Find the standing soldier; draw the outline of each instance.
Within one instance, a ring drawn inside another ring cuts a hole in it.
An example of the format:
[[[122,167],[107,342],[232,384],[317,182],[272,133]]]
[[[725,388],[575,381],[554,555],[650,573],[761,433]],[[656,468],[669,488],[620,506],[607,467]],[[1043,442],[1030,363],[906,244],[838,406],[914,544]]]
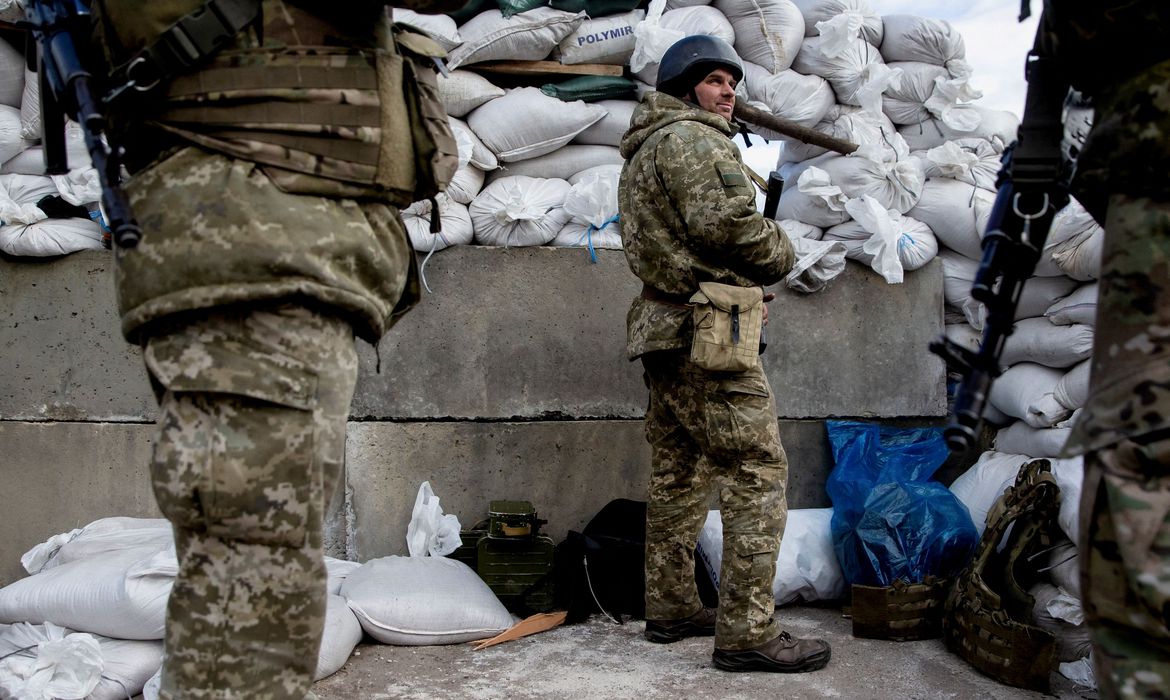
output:
[[[824,667],[831,655],[826,641],[793,639],[774,619],[773,582],[778,549],[786,518],[787,459],[781,445],[771,389],[759,360],[759,328],[766,319],[762,286],[778,282],[794,264],[793,248],[778,224],[756,212],[753,183],[731,138],[735,86],[744,73],[738,57],[728,43],[710,36],[688,36],[675,43],[661,59],[656,93],[650,92],[636,110],[620,147],[625,163],[618,191],[623,243],[630,268],[643,282],[642,294],[633,301],[627,320],[627,353],[631,359],[641,358],[650,395],[644,428],[652,450],[646,541],[646,639],[665,644],[691,636],[715,636],[714,665],[729,671],[810,671]],[[694,579],[693,549],[706,515],[708,494],[718,480],[724,540],[719,611],[702,607]],[[711,345],[695,339],[695,318],[706,313],[697,325],[726,330]]]
[[[1040,35],[1040,51],[1055,58],[1072,86],[1093,97],[1095,123],[1079,159],[1073,193],[1105,228],[1090,396],[1066,450],[1085,453],[1085,477],[1081,514],[1082,589],[1102,698],[1166,698],[1170,692],[1170,179],[1170,4],[1162,0],[1047,0]]]
[[[180,568],[168,603],[161,698],[310,698],[326,608],[322,515],[342,472],[346,420],[357,374],[354,334],[374,344],[417,301],[419,293],[412,251],[397,209],[412,201],[413,183],[393,177],[403,162],[414,166],[410,96],[417,85],[404,51],[428,52],[428,39],[391,32],[383,2],[188,0],[143,3],[132,0],[95,0],[93,9],[95,38],[112,70],[111,116],[132,176],[125,187],[144,234],[139,246],[117,250],[116,287],[124,334],[144,348],[146,365],[161,406],[150,471],[159,508],[173,525]],[[440,189],[456,165],[452,140],[435,156],[433,186]]]

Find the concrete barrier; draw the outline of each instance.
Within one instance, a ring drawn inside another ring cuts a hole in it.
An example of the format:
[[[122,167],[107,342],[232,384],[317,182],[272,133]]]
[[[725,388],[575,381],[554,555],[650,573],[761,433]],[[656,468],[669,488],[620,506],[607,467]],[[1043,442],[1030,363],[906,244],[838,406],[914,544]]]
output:
[[[619,251],[602,251],[595,265],[581,249],[457,247],[434,256],[425,271],[433,292],[374,348],[359,343],[362,362],[347,442],[347,487],[335,504],[329,527],[333,553],[360,559],[405,551],[405,532],[418,484],[430,479],[445,508],[469,525],[485,513],[489,500],[502,497],[532,499],[555,538],[580,527],[611,497],[644,498],[648,452],[640,424],[647,398],[640,367],[624,357],[624,320],[629,301],[640,289]],[[0,469],[7,485],[0,522],[0,583],[18,577],[20,553],[51,535],[108,515],[156,515],[145,472],[156,409],[138,349],[123,342],[114,308],[111,254],[92,251],[51,260],[0,259],[0,351],[5,359],[0,395]],[[827,505],[822,486],[830,465],[822,420],[833,416],[934,424],[946,413],[943,363],[926,352],[926,343],[942,330],[942,266],[935,262],[890,286],[872,272],[853,264],[821,294],[803,296],[777,288],[764,363],[775,391],[782,435],[791,463],[789,494],[792,508]]]

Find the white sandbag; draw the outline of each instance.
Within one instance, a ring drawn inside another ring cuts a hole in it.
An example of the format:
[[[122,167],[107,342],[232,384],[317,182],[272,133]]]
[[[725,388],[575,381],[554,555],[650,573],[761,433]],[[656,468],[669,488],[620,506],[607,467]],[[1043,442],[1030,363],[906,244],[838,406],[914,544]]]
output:
[[[31,575],[75,561],[130,549],[152,548],[157,551],[173,546],[173,530],[169,521],[159,518],[108,517],[96,520],[81,528],[56,535],[26,551],[21,558],[22,567]]]
[[[440,98],[449,116],[462,118],[481,105],[495,98],[501,97],[506,93],[503,89],[491,83],[487,78],[468,70],[450,70],[446,76],[440,74],[437,81]]]
[[[944,177],[933,177],[925,181],[921,191],[921,196],[907,214],[929,226],[942,245],[970,259],[980,259],[982,255],[982,240],[995,198],[995,193],[968,183]]]
[[[1058,300],[1068,295],[1077,285],[1076,281],[1066,277],[1033,277],[1026,282],[1020,295],[1014,320],[1035,317],[1039,317]]]
[[[77,630],[123,639],[162,639],[166,604],[177,569],[173,549],[158,550],[156,546],[138,549],[126,549],[69,562],[16,581],[0,590],[0,622],[29,622],[38,624],[49,621]]]
[[[475,231],[475,241],[483,245],[513,246],[544,245],[551,241],[569,220],[569,216],[562,207],[570,186],[566,180],[512,176],[498,179],[489,184],[472,203],[469,208]]]
[[[879,112],[869,112],[850,105],[833,105],[822,120],[812,128],[816,130],[861,146],[879,146],[886,150],[882,160],[898,160],[909,155],[909,150],[904,140],[899,137],[894,126],[885,115]],[[784,145],[778,159],[777,170],[783,169],[785,165],[800,162],[825,154],[829,151],[822,147],[809,144],[785,136],[781,141]]]
[[[569,185],[575,185],[582,181],[595,175],[599,175],[608,177],[619,178],[622,168],[622,164],[607,164],[596,166],[583,170],[568,178]]]
[[[875,46],[880,46],[884,35],[882,18],[871,8],[867,0],[794,0],[794,4],[799,8],[805,20],[805,37],[819,36],[820,31],[816,25],[833,20],[843,14],[849,15],[857,21],[859,35],[869,43]]]
[[[817,125],[834,105],[835,96],[827,81],[818,76],[803,75],[793,70],[784,70],[774,74],[762,67],[750,62],[744,62],[744,77],[743,84],[751,104],[770,114],[810,127]],[[757,125],[750,125],[750,130],[768,139],[779,139],[782,135]]]
[[[488,186],[497,180],[514,176],[524,176],[533,178],[558,179],[566,180],[584,170],[606,165],[619,165],[624,162],[618,148],[611,146],[597,145],[569,144],[542,156],[509,163],[487,175]]]
[[[421,252],[439,251],[452,246],[470,244],[474,237],[473,225],[467,206],[455,201],[449,196],[441,193],[436,198],[439,208],[441,230],[436,233],[431,233],[431,224],[433,216],[433,206],[430,200],[417,201],[401,211],[402,219],[414,250]]]
[[[1048,583],[1040,582],[1028,589],[1028,594],[1033,597],[1032,620],[1036,626],[1052,634],[1055,640],[1055,660],[1059,662],[1072,662],[1087,657],[1092,647],[1087,626],[1084,622],[1080,600],[1072,596],[1066,591]],[[1069,619],[1069,609],[1075,609],[1079,614],[1074,619]]]
[[[777,556],[776,573],[773,583],[774,602],[779,606],[799,602],[828,601],[842,598],[847,592],[846,582],[834,551],[831,530],[832,508],[794,509],[789,511],[785,530]],[[720,577],[723,548],[723,529],[719,510],[711,510],[698,537],[698,546],[703,562],[718,587]]]
[[[393,21],[409,25],[434,39],[445,51],[450,52],[463,42],[454,19],[444,14],[423,14],[407,9],[395,7],[391,9]]]
[[[1076,199],[1070,199],[1069,204],[1059,210],[1053,220],[1045,250],[1052,258],[1059,269],[1071,278],[1083,281],[1094,280],[1099,277],[1102,251],[1104,239],[1104,230],[1083,207]]]
[[[102,250],[102,232],[98,223],[89,219],[72,218],[70,219],[53,219],[31,224],[17,224],[0,227],[0,251],[13,256],[27,256],[34,257],[57,256],[85,250]]]
[[[884,35],[881,45],[881,52],[885,62],[900,62],[905,61],[922,62],[947,67],[952,76],[970,75],[970,68],[965,61],[965,47],[961,34],[946,20],[901,14],[883,16]]]
[[[1064,297],[1054,302],[1044,313],[1051,323],[1061,325],[1066,325],[1075,323],[1095,325],[1099,284],[1094,282],[1080,286]]]
[[[922,161],[925,173],[928,178],[942,177],[952,179],[982,188],[992,192],[996,191],[996,180],[1001,164],[1003,148],[983,139],[972,138],[950,141],[931,149],[913,153]]]
[[[944,334],[946,338],[973,352],[977,351],[982,339],[982,333],[971,326],[963,320],[963,322],[947,323],[944,326]]]
[[[828,173],[816,166],[808,166],[794,178],[787,178],[777,206],[777,216],[786,219],[793,219],[824,228],[836,225],[848,220],[849,215],[845,208],[848,198],[839,187],[832,183]]]
[[[325,621],[314,680],[320,680],[333,674],[344,665],[362,638],[362,627],[355,613],[349,608],[347,600],[340,595],[330,594],[327,600]]]
[[[943,286],[945,304],[959,311],[968,325],[978,332],[982,333],[985,317],[985,311],[983,305],[971,296],[972,283],[979,267],[979,261],[967,257],[947,249],[941,249],[937,257],[942,261],[944,279]]]
[[[504,96],[488,102],[468,115],[467,123],[484,144],[503,162],[512,162],[547,154],[567,144],[579,133],[605,116],[607,112],[603,107],[581,101],[565,102],[544,94],[535,86],[510,89]]]
[[[63,200],[70,204],[81,206],[87,206],[100,201],[102,193],[100,176],[95,168],[91,167],[84,168],[74,168],[63,174],[57,174],[49,176]]]
[[[1061,146],[1062,154],[1067,161],[1072,162],[1076,160],[1082,149],[1093,124],[1094,112],[1091,102],[1086,99],[1078,91],[1072,91],[1065,104],[1064,131]]]
[[[1060,507],[1057,520],[1061,528],[1072,541],[1079,541],[1079,515],[1084,476],[1084,459],[1082,455],[1070,458],[1051,459],[1051,471],[1061,491]]]
[[[381,643],[400,645],[427,645],[459,643],[492,637],[510,627],[513,621],[511,615],[478,575],[463,562],[445,557],[412,557],[391,556],[371,560],[348,577],[341,591],[366,633]]]
[[[794,219],[780,219],[779,223],[782,229],[790,240],[800,239],[821,240],[825,231],[819,227],[804,223]]]
[[[773,73],[788,69],[799,51],[804,36],[805,24],[800,10],[789,0],[714,0],[714,7],[724,14],[731,23],[735,35],[734,49],[742,59],[759,65]]]
[[[1065,372],[1033,363],[1023,362],[1010,367],[995,381],[989,394],[990,403],[1006,414],[1023,420],[1034,428],[1049,428],[1067,418],[1072,411],[1058,404],[1054,396],[1055,388]]]
[[[487,174],[475,165],[468,164],[457,169],[445,192],[453,201],[465,205],[469,205],[482,189]]]
[[[733,45],[735,40],[734,29],[726,17],[715,8],[704,5],[697,5],[665,10],[665,0],[652,0],[647,10],[646,20],[635,26],[635,49],[630,59],[630,68],[634,75],[643,82],[652,85],[657,83],[658,64],[665,51],[678,40],[689,35],[700,34],[716,36]]]
[[[913,209],[923,192],[925,177],[918,159],[913,157],[897,160],[882,160],[886,152],[876,147],[866,146],[847,156],[833,156],[820,159],[817,166],[828,174],[832,183],[840,188],[848,198],[873,197],[884,209],[894,209],[903,214]]]
[[[626,13],[584,20],[576,29],[558,43],[559,62],[566,65],[584,64],[626,65],[634,52],[635,42],[634,28],[645,18],[645,10],[637,9]]]
[[[1079,558],[1076,544],[1066,537],[1053,544],[1043,565],[1048,572],[1053,583],[1067,591],[1076,598],[1081,599]]]
[[[1075,324],[1060,326],[1052,324],[1043,316],[1018,320],[1013,326],[1012,333],[1005,340],[1000,360],[1003,365],[1008,366],[1021,362],[1032,362],[1054,368],[1068,368],[1088,358],[1092,354],[1094,327],[1083,324]]]
[[[924,224],[885,207],[868,195],[846,202],[846,209],[854,219],[826,230],[823,239],[845,242],[848,257],[870,266],[889,283],[902,283],[904,270],[914,270],[923,266],[937,255],[938,245],[934,236]]]
[[[1021,420],[1016,420],[996,433],[994,447],[997,451],[1014,454],[1024,454],[1034,458],[1051,457],[1058,457],[1072,431],[1070,427],[1034,428]]]
[[[586,17],[584,13],[570,13],[546,7],[540,7],[504,18],[498,9],[487,10],[475,16],[459,27],[459,33],[464,43],[450,52],[447,63],[453,69],[463,65],[492,60],[541,60],[547,57],[556,45],[579,26]]]
[[[21,119],[21,112],[19,106],[13,107],[0,103],[0,162],[7,163],[27,148],[30,144],[21,137],[22,124]],[[44,173],[44,166],[42,161],[38,175]],[[0,69],[0,83],[3,79],[2,72]],[[0,44],[5,43],[0,39]]]
[[[1071,410],[1075,410],[1084,406],[1088,400],[1091,371],[1091,359],[1086,359],[1067,371],[1058,383],[1054,392],[1054,396],[1058,403]]]
[[[981,454],[975,464],[952,482],[949,489],[967,508],[978,533],[981,537],[986,527],[987,515],[1000,495],[1013,484],[1021,467],[1031,459],[1028,455],[1012,454],[995,451],[988,451]]]
[[[796,238],[792,243],[796,259],[793,267],[785,277],[784,282],[787,288],[804,293],[814,293],[819,291],[845,269],[847,249],[843,242],[818,240],[811,238]]]
[[[970,107],[968,103],[981,97],[982,93],[970,86],[968,76],[952,77],[944,67],[919,62],[892,62],[887,64],[891,70],[901,70],[900,82],[889,86],[883,95],[882,109],[892,122],[901,125],[918,124],[933,117],[958,130],[969,131],[976,128],[981,117],[980,113]]]
[[[677,8],[711,4],[712,0],[667,0],[665,4],[665,10],[677,9]]]
[[[596,261],[595,249],[622,249],[622,243],[619,223],[617,194],[620,170],[612,168],[592,168],[586,176],[579,179],[571,187],[565,198],[564,210],[571,218],[549,245],[564,247],[583,247],[589,250],[591,258]]]
[[[971,129],[955,128],[939,118],[932,118],[917,124],[899,126],[898,131],[905,139],[912,150],[928,150],[953,140],[967,138],[980,138],[990,141],[998,148],[1002,148],[1014,141],[1019,125],[1019,118],[1011,111],[990,109],[976,104],[963,108],[973,111],[978,117],[978,125]]]
[[[33,698],[83,697],[87,700],[124,700],[141,692],[146,681],[160,668],[163,655],[162,641],[138,641],[117,639],[77,632],[49,623],[38,625],[19,623],[11,625],[0,625],[0,688],[0,697]],[[67,690],[69,680],[77,684],[74,693]]]
[[[36,140],[42,138],[42,125],[40,101],[39,76],[37,72],[30,70],[26,66],[24,84],[20,106],[20,138],[27,140]]]
[[[324,558],[327,572],[327,590],[330,595],[337,595],[346,577],[361,566],[360,562],[338,559],[333,557],[325,556]]]
[[[798,72],[820,76],[829,82],[839,102],[852,105],[858,105],[875,112],[881,112],[881,96],[884,90],[897,80],[900,73],[893,72],[883,61],[877,48],[860,38],[851,39],[840,52],[832,55],[826,50],[824,36],[806,38],[791,67]]]
[[[22,103],[22,99],[25,83],[25,68],[26,62],[22,52],[12,45],[9,41],[0,40],[0,105],[14,108],[19,111]]]
[[[622,138],[628,130],[631,122],[633,113],[638,104],[636,100],[601,100],[593,103],[604,108],[608,112],[601,120],[593,124],[575,136],[572,143],[577,144],[610,146],[615,148],[619,146]]]
[[[499,167],[499,162],[494,152],[480,139],[476,133],[466,122],[454,117],[449,117],[449,122],[456,140],[461,160],[464,155],[464,150],[467,144],[471,144],[471,151],[467,162],[481,170],[490,171]]]

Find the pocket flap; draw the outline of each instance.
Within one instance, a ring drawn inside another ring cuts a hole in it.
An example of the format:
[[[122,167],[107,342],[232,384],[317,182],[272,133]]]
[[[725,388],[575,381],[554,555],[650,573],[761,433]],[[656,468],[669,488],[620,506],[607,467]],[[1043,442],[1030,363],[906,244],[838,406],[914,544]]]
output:
[[[394,31],[394,37],[396,42],[401,49],[417,56],[432,58],[445,58],[448,54],[439,44],[429,37],[417,32],[403,24],[395,24]]]
[[[763,301],[763,287],[743,287],[712,282],[700,282],[700,292],[713,306],[730,313],[733,307],[738,305],[740,312],[745,313]],[[695,302],[695,296],[690,301]]]

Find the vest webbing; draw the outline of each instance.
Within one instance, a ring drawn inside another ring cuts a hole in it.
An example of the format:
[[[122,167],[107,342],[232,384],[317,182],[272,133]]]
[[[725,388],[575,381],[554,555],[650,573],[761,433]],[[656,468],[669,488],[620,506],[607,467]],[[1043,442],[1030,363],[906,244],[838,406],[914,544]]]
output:
[[[983,673],[1008,685],[1047,692],[1055,653],[1055,637],[1050,633],[1030,624],[1033,599],[1019,584],[1014,573],[1015,565],[1047,536],[1055,521],[1059,506],[1060,493],[1047,460],[1035,460],[1023,465],[1014,485],[1001,496],[989,514],[986,529],[978,545],[974,559],[957,579],[948,599],[943,624],[943,635],[948,648]],[[1003,536],[1014,522],[1010,539],[998,552]],[[988,581],[1000,581],[1000,590],[994,590]]]

